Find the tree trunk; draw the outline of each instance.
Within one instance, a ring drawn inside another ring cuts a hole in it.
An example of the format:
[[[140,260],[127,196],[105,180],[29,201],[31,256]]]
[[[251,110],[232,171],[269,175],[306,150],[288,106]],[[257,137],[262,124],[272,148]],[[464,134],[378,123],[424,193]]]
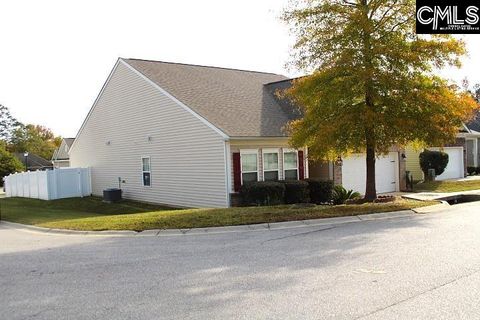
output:
[[[370,9],[367,0],[361,0],[361,1],[365,22],[362,26],[363,28],[363,60],[365,71],[365,78],[364,82],[366,110],[365,121],[366,162],[366,181],[365,200],[372,201],[376,199],[375,162],[376,162],[375,153],[376,148],[375,127],[375,116],[374,89],[373,81],[374,75],[373,58],[373,54],[371,46],[371,33],[373,28],[369,13]]]
[[[372,130],[366,130],[366,140],[367,144],[366,151],[366,183],[365,200],[372,201],[376,199],[377,195],[376,193],[375,166],[376,159],[375,154],[375,142],[373,138],[373,134]]]

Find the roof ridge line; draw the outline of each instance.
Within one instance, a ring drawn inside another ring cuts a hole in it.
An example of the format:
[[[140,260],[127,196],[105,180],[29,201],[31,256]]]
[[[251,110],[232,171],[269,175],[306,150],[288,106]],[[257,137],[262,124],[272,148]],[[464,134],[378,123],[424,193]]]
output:
[[[307,76],[297,76],[299,77],[295,77],[282,80],[278,81],[268,82],[270,83],[265,83],[264,86],[265,86],[277,83],[291,81],[305,77]]]
[[[207,68],[211,68],[227,70],[246,72],[255,73],[267,74],[281,76],[286,77],[285,75],[269,72],[250,70],[234,68],[222,67],[206,65],[184,63],[165,61],[147,59],[129,58],[121,58],[127,60],[132,60],[149,62],[158,63],[171,64],[189,66]]]

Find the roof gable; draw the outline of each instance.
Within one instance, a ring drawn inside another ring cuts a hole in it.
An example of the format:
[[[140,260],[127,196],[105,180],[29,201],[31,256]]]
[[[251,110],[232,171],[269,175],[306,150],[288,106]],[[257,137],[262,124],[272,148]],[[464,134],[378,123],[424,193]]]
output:
[[[61,143],[59,147],[55,150],[53,155],[52,160],[68,160],[69,158],[69,153],[68,155],[69,150],[73,143],[75,139],[76,138],[63,138]]]

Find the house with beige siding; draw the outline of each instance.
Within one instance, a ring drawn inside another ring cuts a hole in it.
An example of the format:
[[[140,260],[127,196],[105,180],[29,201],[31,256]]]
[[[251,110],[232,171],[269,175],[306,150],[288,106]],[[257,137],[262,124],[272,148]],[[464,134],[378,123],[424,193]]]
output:
[[[284,127],[291,120],[301,116],[296,108],[277,98],[276,91],[289,87],[290,79],[279,74],[165,62],[119,58],[80,129],[70,149],[70,165],[74,167],[91,167],[93,195],[101,195],[104,189],[121,186],[125,198],[180,207],[229,207],[243,183],[250,181],[260,181],[309,178],[311,164],[315,170],[313,177],[334,180],[338,184],[345,183],[361,190],[365,183],[365,172],[363,155],[357,155],[338,163],[308,163],[308,149],[291,149]],[[395,150],[377,161],[379,193],[401,190],[404,166],[401,161],[400,150]]]
[[[472,148],[469,147],[469,141],[476,142],[476,136],[466,127],[460,130],[454,142],[453,143],[444,145],[440,147],[415,148],[411,145],[406,147],[406,170],[410,172],[414,181],[424,180],[424,174],[420,166],[420,153],[426,149],[434,151],[442,151],[448,154],[449,160],[444,172],[435,178],[439,181],[457,179],[465,177],[467,173],[469,150],[471,153],[474,146],[472,142]],[[474,160],[472,154],[472,163]],[[477,152],[475,148],[473,152]]]
[[[466,124],[468,130],[468,134],[465,135],[466,143],[465,147],[466,149],[466,162],[468,167],[480,167],[480,113],[477,113],[475,117],[470,122]]]
[[[54,152],[51,160],[54,168],[70,167],[69,155],[69,151],[72,144],[75,139],[73,138],[63,138],[61,143],[60,145]]]

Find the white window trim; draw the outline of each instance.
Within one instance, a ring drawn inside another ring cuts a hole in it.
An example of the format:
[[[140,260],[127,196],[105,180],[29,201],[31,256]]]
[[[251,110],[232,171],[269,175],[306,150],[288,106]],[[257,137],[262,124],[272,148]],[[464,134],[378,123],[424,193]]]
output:
[[[283,151],[283,168],[282,166],[283,172],[283,180],[286,180],[286,176],[285,172],[289,170],[294,170],[294,168],[286,168],[285,165],[285,153],[290,153],[294,152],[296,156],[296,160],[297,164],[295,169],[296,169],[297,174],[296,175],[296,180],[299,180],[299,167],[298,150],[290,148],[284,148]]]
[[[262,165],[263,181],[265,181],[265,172],[272,172],[277,171],[278,178],[280,181],[280,173],[281,169],[280,156],[280,148],[264,148],[266,149],[262,149]],[[265,170],[265,159],[264,155],[269,153],[277,153],[277,170]]]
[[[257,173],[257,181],[260,181],[259,170],[259,164],[260,166],[259,159],[259,150],[257,149],[241,149],[240,152],[240,171],[241,185],[243,185],[243,173]],[[243,166],[242,155],[244,155],[245,154],[255,154],[257,159],[257,170],[255,171],[245,171],[243,170]]]
[[[141,159],[142,173],[141,178],[142,186],[146,188],[151,188],[152,186],[152,174],[151,169],[152,171],[151,164],[151,157],[149,156],[142,156]],[[145,173],[150,173],[150,185],[145,185],[143,175]],[[145,171],[143,169],[143,161],[144,159],[148,159],[149,163],[149,169],[151,170]]]

